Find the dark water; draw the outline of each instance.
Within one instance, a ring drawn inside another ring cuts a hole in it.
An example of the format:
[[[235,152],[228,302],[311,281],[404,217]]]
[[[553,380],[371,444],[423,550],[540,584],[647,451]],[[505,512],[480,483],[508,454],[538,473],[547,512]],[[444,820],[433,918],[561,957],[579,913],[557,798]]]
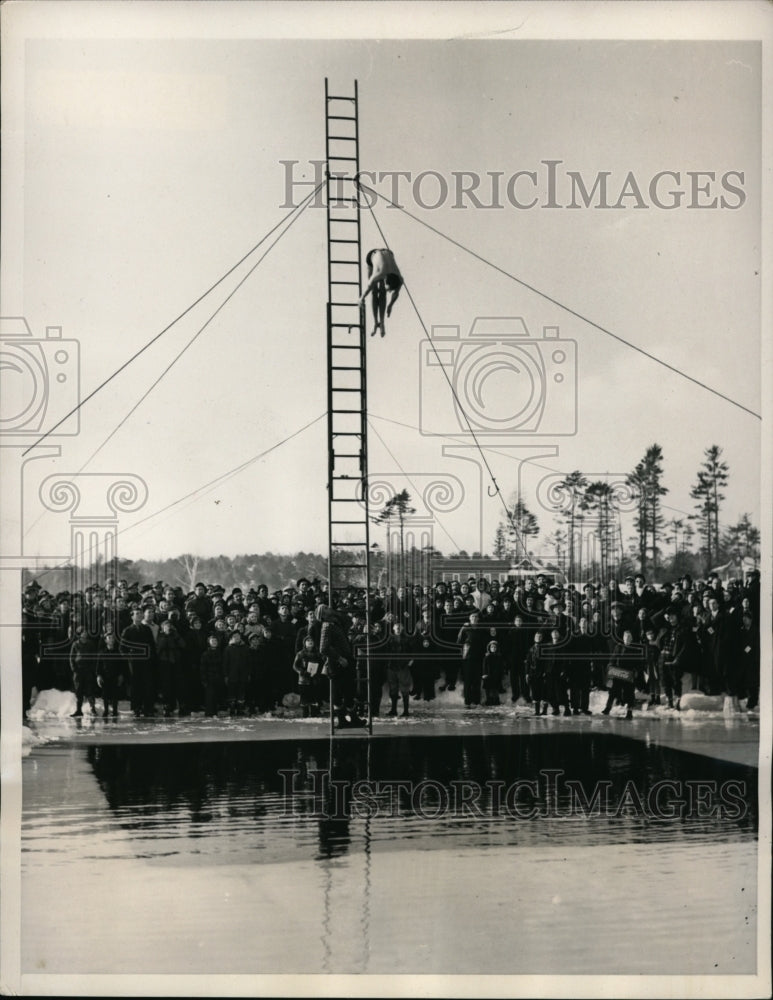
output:
[[[544,973],[548,972],[697,973],[754,971],[756,948],[757,773],[754,769],[621,737],[587,732],[546,736],[394,737],[371,740],[248,742],[43,748],[24,761],[22,932],[23,969],[63,972],[259,973],[278,972]]]
[[[610,735],[569,734],[559,737],[395,738],[371,741],[318,741],[91,747],[85,752],[112,814],[125,830],[156,841],[158,851],[175,852],[177,838],[197,840],[194,856],[209,854],[221,861],[283,861],[305,857],[330,857],[379,845],[386,849],[525,844],[560,842],[580,844],[710,839],[714,842],[754,837],[757,827],[756,770]]]

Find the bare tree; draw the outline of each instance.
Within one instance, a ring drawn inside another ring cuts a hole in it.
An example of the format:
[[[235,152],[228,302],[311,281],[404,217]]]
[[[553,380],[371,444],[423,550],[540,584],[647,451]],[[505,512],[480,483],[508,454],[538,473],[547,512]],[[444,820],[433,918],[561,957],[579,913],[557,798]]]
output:
[[[193,591],[198,575],[198,570],[200,558],[189,554],[184,554],[178,558],[177,563],[180,568],[180,572],[176,574],[175,578],[183,587],[188,592]]]

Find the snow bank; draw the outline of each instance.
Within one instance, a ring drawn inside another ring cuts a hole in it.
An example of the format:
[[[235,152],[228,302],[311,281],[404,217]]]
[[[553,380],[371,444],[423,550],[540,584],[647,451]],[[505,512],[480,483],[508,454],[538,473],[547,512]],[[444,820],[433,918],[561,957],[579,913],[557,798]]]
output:
[[[56,718],[61,719],[70,717],[76,709],[76,698],[74,693],[70,691],[63,692],[55,689],[40,691],[26,714],[29,719],[35,721]],[[88,706],[84,705],[84,714],[90,711]]]
[[[692,710],[700,712],[723,712],[723,707],[724,699],[722,695],[712,696],[707,695],[700,691],[691,691],[681,696],[680,706],[682,710]]]
[[[31,730],[28,726],[22,726],[22,739],[21,756],[24,757],[28,756],[33,748],[39,746],[49,743],[54,741],[51,737],[44,736]]]

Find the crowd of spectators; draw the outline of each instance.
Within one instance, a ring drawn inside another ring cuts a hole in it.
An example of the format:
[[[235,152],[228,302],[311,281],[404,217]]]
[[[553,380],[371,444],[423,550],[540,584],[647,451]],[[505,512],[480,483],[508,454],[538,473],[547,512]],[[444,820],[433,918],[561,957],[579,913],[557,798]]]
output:
[[[142,586],[122,580],[86,587],[83,592],[50,594],[33,582],[23,593],[22,660],[25,711],[35,691],[53,688],[75,691],[77,718],[86,704],[96,713],[99,698],[104,717],[117,717],[119,701],[128,700],[135,717],[269,713],[293,704],[306,718],[326,711],[332,698],[341,725],[370,713],[409,716],[411,698],[432,701],[439,691],[457,692],[465,706],[496,705],[504,699],[527,706],[536,714],[588,715],[591,690],[607,691],[606,715],[617,701],[630,718],[638,699],[679,710],[683,676],[689,675],[692,689],[729,698],[733,710],[757,708],[759,683],[759,573],[753,572],[745,580],[722,583],[716,574],[698,582],[685,575],[674,584],[650,586],[642,575],[600,583],[562,586],[539,574],[501,583],[483,577],[467,581],[364,590],[348,586],[330,594],[320,580],[299,579],[296,585],[271,593],[265,584],[249,590],[197,583],[191,593],[160,583]]]

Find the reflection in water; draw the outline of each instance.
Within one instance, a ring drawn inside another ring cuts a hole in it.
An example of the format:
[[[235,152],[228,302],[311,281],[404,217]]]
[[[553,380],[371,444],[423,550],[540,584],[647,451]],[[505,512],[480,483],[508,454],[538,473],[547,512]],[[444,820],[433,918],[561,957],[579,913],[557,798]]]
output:
[[[407,843],[424,848],[450,837],[458,846],[544,842],[546,837],[576,843],[645,841],[705,836],[715,840],[755,834],[757,822],[756,773],[755,769],[613,736],[584,733],[542,738],[513,736],[397,738],[368,741],[358,740],[88,747],[88,759],[114,816],[124,828],[159,839],[219,837],[218,854],[261,852],[260,861],[279,861],[308,855],[314,842],[316,860],[333,860],[354,851],[370,852],[372,843],[391,850]],[[210,847],[200,844],[195,853],[209,853]]]
[[[540,736],[427,737],[148,745],[107,745],[42,752],[25,776],[23,834],[27,968],[35,968],[39,927],[46,928],[47,960],[60,971],[114,971],[113,958],[126,952],[127,971],[481,972],[550,971],[560,951],[563,971],[678,972],[719,969],[712,941],[724,942],[737,963],[754,962],[757,770],[609,734],[583,732]],[[624,920],[634,890],[640,950],[632,954]],[[697,936],[687,953],[679,942],[686,920]],[[136,901],[136,911],[113,905],[124,897]],[[77,912],[84,924],[68,924],[64,912]],[[116,887],[114,897],[99,892],[106,883]]]

